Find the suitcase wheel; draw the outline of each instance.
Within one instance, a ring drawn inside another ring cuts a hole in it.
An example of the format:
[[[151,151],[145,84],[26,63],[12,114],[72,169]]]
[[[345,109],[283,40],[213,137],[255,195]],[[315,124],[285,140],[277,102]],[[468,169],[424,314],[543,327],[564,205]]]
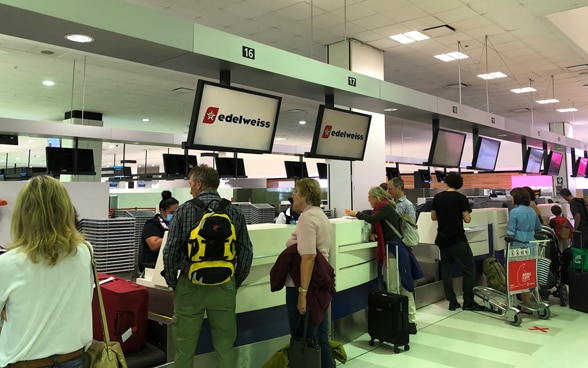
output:
[[[400,352],[400,348],[396,345],[394,345],[393,350],[395,354],[401,353]]]
[[[408,344],[404,346],[404,351],[409,351],[410,350],[410,346]]]
[[[370,346],[374,346],[375,344],[374,339],[370,339],[368,343],[369,343]]]

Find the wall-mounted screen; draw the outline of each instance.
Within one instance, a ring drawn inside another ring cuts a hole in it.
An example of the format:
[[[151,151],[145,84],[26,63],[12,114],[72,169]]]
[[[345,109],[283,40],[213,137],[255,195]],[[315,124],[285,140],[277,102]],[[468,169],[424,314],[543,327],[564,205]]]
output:
[[[436,182],[440,183],[444,182],[445,177],[447,174],[446,172],[440,171],[435,171]]]
[[[420,168],[417,172],[423,182],[432,182],[432,179],[429,170],[421,169]]]
[[[244,161],[242,158],[220,157],[215,157],[215,162],[216,168],[221,178],[247,178],[245,171]]]
[[[523,171],[529,174],[539,174],[541,171],[541,167],[543,158],[544,150],[532,147],[528,147],[525,157]]]
[[[95,171],[93,151],[92,149],[80,149],[57,147],[46,147],[46,160],[47,172],[52,175],[66,174],[77,175],[96,175]]]
[[[202,149],[232,152],[271,153],[276,129],[281,102],[281,97],[199,80],[197,86],[186,146],[192,149]]]
[[[585,177],[588,166],[588,158],[584,158],[582,157],[577,159],[576,166],[576,176],[579,177]]]
[[[397,177],[400,177],[399,169],[395,167],[386,167],[386,174],[387,180],[390,180]]]
[[[494,140],[487,138],[479,137],[474,148],[474,153],[472,163],[472,168],[476,170],[481,170],[494,171],[495,169],[501,143],[502,142]]]
[[[180,177],[182,178],[187,177],[190,171],[193,167],[197,166],[197,159],[195,155],[171,154],[163,154],[163,159],[164,173],[169,177]],[[186,166],[186,161],[188,165]]]
[[[455,168],[460,167],[461,159],[466,137],[467,134],[440,129],[434,134],[431,146],[427,166],[444,167],[448,167]]]
[[[371,115],[320,105],[311,148],[310,155],[312,157],[328,158],[340,160],[363,160],[371,121]]]
[[[544,174],[551,176],[558,176],[559,174],[561,165],[563,161],[563,153],[552,151],[551,150],[546,159],[544,166]]]
[[[294,161],[284,161],[286,173],[287,178],[295,178],[293,179],[307,178],[308,174],[306,162]]]
[[[113,167],[114,177],[117,178],[127,178],[132,176],[132,171],[130,167],[122,166],[115,166]]]
[[[319,179],[327,179],[328,177],[328,164],[326,163],[324,163],[316,162]]]

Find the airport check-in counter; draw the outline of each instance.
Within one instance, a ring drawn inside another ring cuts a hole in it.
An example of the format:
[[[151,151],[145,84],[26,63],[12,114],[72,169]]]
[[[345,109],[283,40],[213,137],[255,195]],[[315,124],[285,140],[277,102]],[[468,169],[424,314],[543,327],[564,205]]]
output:
[[[249,234],[253,244],[254,256],[250,274],[237,293],[237,315],[238,332],[236,344],[240,366],[261,366],[271,354],[289,342],[289,330],[285,305],[285,290],[271,293],[269,273],[278,256],[285,248],[285,243],[294,229],[294,225],[266,224],[248,225]],[[350,341],[367,332],[367,295],[378,288],[376,254],[377,242],[362,242],[364,221],[355,219],[332,219],[333,239],[329,261],[336,271],[336,291],[330,309],[332,333],[335,340],[342,342]],[[430,213],[422,213],[418,221],[421,244],[412,248],[424,271],[425,278],[418,280],[415,295],[417,308],[444,299],[443,291],[439,276],[439,251],[434,241],[438,224],[430,220]],[[489,254],[491,236],[504,236],[491,233],[491,229],[506,228],[506,209],[483,209],[474,211],[467,235],[476,256]],[[137,280],[150,288],[150,311],[157,316],[167,316],[167,340],[171,339],[171,316],[173,312],[173,303],[165,285]],[[214,357],[209,329],[204,327],[197,351],[201,364],[214,364]],[[168,345],[168,360],[173,359],[173,350],[168,342],[159,341],[159,345]],[[160,328],[165,323],[160,317],[157,321]],[[154,275],[160,273],[156,268]]]

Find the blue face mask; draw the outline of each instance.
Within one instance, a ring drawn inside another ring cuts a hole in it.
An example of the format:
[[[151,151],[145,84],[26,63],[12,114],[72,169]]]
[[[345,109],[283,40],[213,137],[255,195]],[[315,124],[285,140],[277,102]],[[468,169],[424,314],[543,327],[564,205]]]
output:
[[[167,215],[165,220],[168,222],[171,222],[171,220],[173,216],[173,214],[169,214]]]

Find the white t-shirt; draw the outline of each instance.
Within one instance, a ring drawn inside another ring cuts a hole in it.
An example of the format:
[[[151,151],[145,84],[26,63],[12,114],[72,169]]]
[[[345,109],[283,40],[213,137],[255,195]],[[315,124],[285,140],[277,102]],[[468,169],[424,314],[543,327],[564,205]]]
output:
[[[43,263],[34,263],[23,253],[16,248],[0,256],[0,310],[6,306],[7,318],[0,333],[0,368],[19,361],[44,358],[56,354],[65,354],[90,346],[92,339],[92,311],[93,279],[90,254],[86,245],[80,244],[75,255],[63,259],[54,266],[49,266]]]

